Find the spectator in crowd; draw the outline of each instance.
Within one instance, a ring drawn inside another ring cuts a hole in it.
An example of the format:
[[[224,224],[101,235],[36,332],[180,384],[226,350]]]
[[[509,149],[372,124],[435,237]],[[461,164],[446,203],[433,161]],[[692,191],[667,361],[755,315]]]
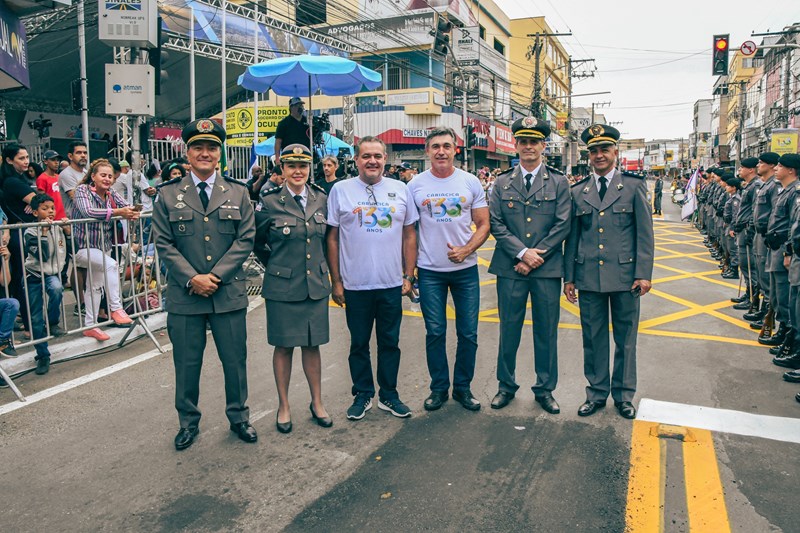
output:
[[[246,184],[251,201],[258,202],[260,193],[265,182],[268,178],[268,176],[264,171],[260,165],[254,165],[251,170],[251,175]]]
[[[407,184],[413,179],[416,173],[409,163],[405,162],[398,167],[399,177],[400,181]]]
[[[34,185],[35,185],[37,178],[42,174],[44,170],[43,170],[42,166],[35,162],[30,161],[26,174],[29,181]]]
[[[14,298],[8,297],[4,297],[0,299],[0,355],[8,357],[15,357],[18,355],[13,345],[12,335],[15,319],[19,311],[20,307],[19,301]],[[0,286],[7,287],[10,285],[11,252],[6,245],[8,230],[2,230],[3,237],[0,241]],[[5,213],[0,208],[0,223],[4,223],[6,219]],[[0,378],[0,385],[4,385],[4,381]],[[5,295],[3,289],[0,289],[0,294]]]
[[[66,260],[66,235],[70,231],[68,225],[63,228],[56,225],[48,226],[27,227],[24,234],[24,243],[26,255],[25,264],[33,339],[45,338],[49,334],[56,337],[64,335],[65,331],[60,326],[63,288],[61,282],[60,273]],[[31,200],[30,204],[34,214],[40,223],[52,223],[55,219],[55,203],[53,198],[43,193],[38,193]],[[37,366],[35,371],[38,376],[49,372],[50,354],[47,341],[35,344]],[[47,297],[46,311],[47,320],[45,322],[43,292]]]
[[[318,185],[328,194],[334,185],[339,180],[337,177],[337,171],[339,166],[337,158],[333,156],[325,156],[322,160],[323,179],[314,181]]]
[[[70,164],[68,160],[61,160],[59,164],[59,173],[69,167],[69,163]]]
[[[181,178],[185,177],[187,171],[184,168],[181,164],[174,162],[170,162],[162,173],[162,177],[166,173],[167,179],[162,181],[168,181],[174,179]]]
[[[60,172],[58,183],[63,205],[65,212],[69,217],[72,212],[72,199],[74,195],[74,191],[83,179],[85,174],[85,169],[88,162],[88,152],[86,144],[81,141],[74,141],[69,145],[67,155],[69,162],[69,166]]]
[[[48,195],[53,199],[55,208],[55,220],[61,220],[67,218],[60,192],[58,183],[60,163],[60,156],[55,150],[47,150],[44,154],[44,159],[45,169],[38,177],[36,181],[36,186],[39,191]]]
[[[29,156],[26,147],[13,143],[5,146],[2,151],[3,162],[0,168],[0,190],[2,190],[3,203],[2,207],[8,218],[10,224],[28,223],[36,221],[29,204],[36,192],[27,176],[27,170],[29,166]],[[20,302],[25,302],[24,275],[22,233],[19,229],[11,232],[8,247],[11,253],[10,281],[9,290],[10,294]],[[30,324],[27,309],[23,304],[20,309],[23,326],[30,332]]]
[[[259,191],[259,194],[267,190],[271,189],[275,187],[280,187],[285,183],[285,179],[279,171],[280,169],[276,167],[274,172],[270,175],[268,180],[262,185]]]
[[[324,250],[327,212],[327,197],[320,185],[308,183],[312,159],[311,151],[302,144],[288,145],[281,154],[282,175],[287,179],[283,186],[265,190],[256,209],[256,239],[255,252],[266,268],[261,295],[266,299],[268,343],[274,347],[273,366],[279,400],[275,424],[280,433],[289,433],[292,428],[289,400],[289,388],[294,348],[300,346],[302,363],[311,394],[310,412],[316,423],[322,427],[331,427],[333,422],[323,406],[321,394],[321,368],[320,345],[329,342],[328,302],[331,289]],[[290,274],[285,276],[279,271],[288,268]]]
[[[132,323],[122,306],[118,273],[118,264],[111,254],[115,222],[112,217],[122,217],[128,220],[139,219],[140,211],[126,203],[124,199],[111,188],[113,180],[113,169],[107,159],[98,159],[93,162],[90,171],[75,190],[72,219],[94,218],[99,222],[78,224],[73,228],[76,247],[75,262],[76,266],[88,269],[84,297],[86,306],[85,325],[94,327],[100,306],[101,294],[104,290],[108,302],[112,320],[118,325],[127,325]],[[92,327],[83,333],[102,342],[111,338],[98,328]]]
[[[282,148],[292,144],[302,144],[310,149],[311,145],[310,138],[309,125],[305,113],[304,102],[298,97],[292,97],[289,102],[289,115],[280,120],[276,127],[274,148],[275,154],[281,154]],[[276,172],[280,172],[280,166],[275,168]]]

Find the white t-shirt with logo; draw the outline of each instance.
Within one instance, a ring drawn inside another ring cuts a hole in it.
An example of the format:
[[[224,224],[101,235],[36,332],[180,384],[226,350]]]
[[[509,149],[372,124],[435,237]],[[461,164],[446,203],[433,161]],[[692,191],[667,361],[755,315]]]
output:
[[[391,288],[401,286],[403,281],[402,248],[403,227],[414,224],[419,219],[407,186],[398,180],[383,178],[372,187],[371,197],[366,183],[356,177],[337,182],[333,187],[328,197],[328,224],[339,229],[339,261],[344,287],[349,290],[367,290]]]
[[[448,243],[455,247],[465,245],[472,236],[472,209],[488,207],[485,193],[477,176],[455,168],[453,174],[446,178],[437,178],[428,170],[414,177],[408,186],[419,214],[419,244],[418,267],[430,270],[446,272],[459,270],[477,265],[477,254],[473,253],[461,263],[457,264],[451,262],[448,257]]]

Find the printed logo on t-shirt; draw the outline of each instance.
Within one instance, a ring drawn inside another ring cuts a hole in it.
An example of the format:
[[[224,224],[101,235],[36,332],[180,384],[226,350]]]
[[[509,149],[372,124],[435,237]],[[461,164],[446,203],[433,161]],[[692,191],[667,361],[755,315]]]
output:
[[[430,217],[434,218],[436,222],[451,222],[455,219],[460,217],[463,210],[462,206],[466,201],[466,197],[462,195],[454,193],[431,193],[423,200],[421,205]]]
[[[382,230],[391,228],[392,224],[392,213],[396,213],[396,207],[387,204],[376,206],[361,206],[357,207],[353,210],[353,214],[357,215],[360,227],[365,228],[367,232],[382,233]]]

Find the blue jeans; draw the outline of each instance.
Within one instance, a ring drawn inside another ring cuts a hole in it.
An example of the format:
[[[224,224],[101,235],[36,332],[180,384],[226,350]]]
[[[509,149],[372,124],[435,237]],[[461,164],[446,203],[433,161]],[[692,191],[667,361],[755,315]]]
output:
[[[45,338],[48,334],[47,325],[44,318],[44,306],[42,288],[42,279],[35,276],[29,275],[27,281],[33,339]],[[44,276],[44,285],[47,298],[47,318],[51,329],[60,323],[61,306],[63,289],[59,275]],[[34,345],[37,353],[36,359],[50,356],[47,341]]]
[[[20,308],[18,300],[11,298],[2,298],[0,301],[0,340],[6,340],[11,338],[13,331],[15,320]]]
[[[426,327],[426,347],[427,361],[431,382],[430,387],[432,391],[448,391],[450,387],[449,370],[446,349],[446,334],[447,326],[446,309],[448,288],[452,296],[455,308],[457,344],[453,380],[453,389],[457,391],[469,390],[474,375],[477,347],[477,333],[480,298],[478,266],[474,266],[446,273],[418,268],[420,304]]]

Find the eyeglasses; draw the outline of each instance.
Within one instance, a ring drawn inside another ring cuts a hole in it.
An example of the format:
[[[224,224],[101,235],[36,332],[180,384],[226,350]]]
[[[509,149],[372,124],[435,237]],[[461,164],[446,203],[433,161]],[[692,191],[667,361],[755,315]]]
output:
[[[367,185],[366,187],[366,191],[368,195],[369,202],[372,204],[377,204],[377,202],[374,194],[374,190],[372,185]]]

